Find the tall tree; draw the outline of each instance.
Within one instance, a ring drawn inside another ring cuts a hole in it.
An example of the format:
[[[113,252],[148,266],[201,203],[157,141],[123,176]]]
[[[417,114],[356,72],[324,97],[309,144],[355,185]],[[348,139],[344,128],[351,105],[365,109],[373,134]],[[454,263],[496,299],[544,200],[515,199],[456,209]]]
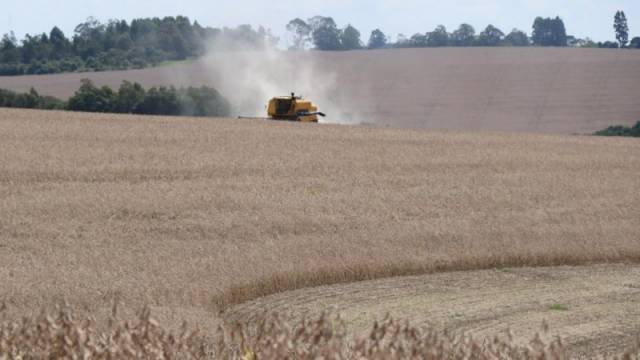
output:
[[[412,35],[408,42],[408,46],[413,47],[425,47],[427,46],[428,38],[428,34],[425,34],[417,33],[413,35]]]
[[[64,34],[58,27],[54,27],[50,32],[49,39],[53,47],[52,52],[52,57],[55,59],[60,59],[64,57],[70,49],[71,45],[70,41],[66,38]]]
[[[300,50],[305,49],[307,44],[310,40],[310,36],[312,31],[312,27],[303,20],[298,18],[292,20],[286,25],[286,29],[293,34],[293,45],[290,47],[295,50]]]
[[[334,20],[330,17],[316,16],[308,20],[308,24],[312,27],[312,39],[316,48],[320,50],[340,50],[342,47],[340,36],[341,34]]]
[[[566,29],[563,20],[559,17],[554,18],[556,19],[537,17],[534,22],[533,26],[532,41],[534,45],[541,46],[557,46],[562,47],[567,46],[567,38]]]
[[[511,46],[529,46],[529,39],[526,33],[522,31],[517,29],[513,29],[505,38],[505,42]]]
[[[474,27],[468,24],[464,23],[459,26],[459,28],[452,33],[450,39],[454,46],[472,46],[474,42],[476,33]]]
[[[20,50],[18,47],[17,40],[13,32],[9,33],[10,34],[5,34],[0,42],[0,61],[3,63],[17,63],[20,59]]]
[[[96,87],[91,80],[83,78],[81,86],[69,100],[68,105],[69,110],[76,111],[99,112],[109,112],[113,111],[113,105],[115,98],[115,94],[111,88],[105,86],[101,88]]]
[[[494,26],[490,24],[485,29],[483,32],[481,32],[478,38],[478,44],[482,46],[499,46],[504,37],[504,33],[501,30]]]
[[[384,48],[387,44],[387,38],[385,34],[379,29],[376,29],[372,31],[368,44],[368,48],[371,49],[377,49]]]
[[[445,26],[443,25],[438,25],[434,31],[427,34],[427,46],[434,47],[443,47],[448,45],[449,41],[449,35]]]
[[[340,32],[340,38],[343,50],[349,50],[360,49],[362,46],[360,38],[361,34],[358,30],[349,24],[344,30]]]
[[[614,18],[614,28],[616,35],[616,39],[620,45],[621,48],[624,48],[628,42],[628,37],[629,37],[628,33],[629,29],[628,27],[626,15],[625,15],[624,11],[617,11]]]
[[[90,57],[95,58],[98,54],[104,50],[103,45],[103,39],[105,32],[105,25],[101,24],[98,20],[90,16],[85,22],[78,25],[75,29],[75,35],[73,39],[73,44],[76,51],[82,58],[86,60]]]
[[[549,37],[549,33],[548,29],[546,25],[546,20],[541,17],[536,17],[536,18],[532,27],[533,28],[532,37],[532,41],[534,45],[541,46],[545,46],[546,41]]]
[[[558,16],[552,20],[552,24],[553,44],[560,47],[567,47],[567,34],[565,25],[562,19]]]
[[[112,20],[102,25],[98,20],[91,18],[76,27],[72,41],[57,27],[52,28],[51,33],[33,36],[26,36],[19,46],[15,40],[0,46],[6,49],[0,51],[0,72],[4,75],[36,74],[95,69],[103,70],[110,69],[140,68],[166,60],[182,59],[202,55],[213,41],[224,35],[226,43],[245,47],[258,48],[277,40],[267,30],[260,28],[256,30],[247,25],[231,29],[223,29],[205,28],[183,16],[172,17],[139,19],[133,20],[130,25],[124,20]]]
[[[405,34],[401,33],[399,33],[396,38],[396,41],[395,46],[398,47],[407,47],[411,46],[410,44],[410,40]]]
[[[24,40],[22,42],[22,47],[21,52],[22,62],[29,63],[47,59],[49,57],[51,50],[51,45],[48,38],[47,34],[43,34],[34,36],[26,35]]]
[[[132,83],[124,80],[115,96],[113,110],[118,113],[134,113],[138,112],[138,108],[144,100],[146,93],[144,88],[138,83]]]

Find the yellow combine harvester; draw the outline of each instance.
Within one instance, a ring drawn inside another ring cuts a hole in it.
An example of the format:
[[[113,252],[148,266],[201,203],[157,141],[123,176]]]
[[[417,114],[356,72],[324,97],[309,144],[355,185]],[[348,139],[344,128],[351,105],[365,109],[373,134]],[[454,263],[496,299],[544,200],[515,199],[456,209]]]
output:
[[[284,120],[306,122],[318,122],[318,116],[325,117],[324,113],[318,111],[317,107],[310,101],[304,100],[300,97],[295,96],[294,92],[290,96],[273,98],[269,101],[268,108],[268,115],[271,119],[280,120]]]
[[[325,114],[319,111],[317,107],[310,101],[306,100],[299,96],[295,96],[295,92],[290,95],[292,96],[273,97],[268,103],[267,108],[268,119],[277,120],[308,122],[318,122],[318,116],[325,117]],[[240,118],[247,118],[256,119],[253,117],[245,117],[241,116]]]

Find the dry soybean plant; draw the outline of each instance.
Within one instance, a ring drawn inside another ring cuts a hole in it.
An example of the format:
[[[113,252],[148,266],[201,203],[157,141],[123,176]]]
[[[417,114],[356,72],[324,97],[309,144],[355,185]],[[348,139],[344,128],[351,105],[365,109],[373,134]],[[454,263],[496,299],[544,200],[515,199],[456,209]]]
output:
[[[152,318],[149,308],[144,308],[134,321],[117,321],[116,306],[105,328],[90,317],[76,318],[70,309],[61,306],[56,313],[47,313],[43,311],[40,315],[30,318],[24,318],[19,322],[12,322],[4,319],[0,325],[0,359],[207,359],[211,353],[209,343],[195,330],[189,330],[186,325],[182,327],[182,331],[176,335],[167,331]]]
[[[389,317],[374,324],[367,336],[356,338],[348,336],[344,323],[339,316],[322,315],[313,319],[304,319],[292,325],[285,317],[277,315],[264,315],[251,324],[224,324],[213,334],[205,334],[184,324],[178,334],[168,331],[154,320],[148,308],[143,309],[134,321],[118,320],[115,309],[107,324],[98,324],[90,317],[76,318],[71,310],[61,306],[56,313],[43,312],[38,316],[15,322],[3,319],[0,325],[0,359],[183,359],[243,359],[247,360],[268,359],[564,359],[568,357],[561,339],[545,342],[539,334],[526,346],[517,345],[511,336],[497,337],[490,341],[476,339],[467,335],[442,332],[427,328],[417,328]],[[624,359],[638,359],[638,347],[626,354]]]
[[[375,322],[368,335],[354,339],[347,337],[343,321],[339,318],[323,315],[316,319],[305,319],[293,327],[276,315],[264,317],[257,325],[253,325],[254,335],[247,335],[247,327],[237,326],[225,343],[234,345],[218,347],[233,351],[225,354],[230,358],[242,357],[246,359],[428,359],[562,359],[567,358],[564,346],[559,339],[545,343],[538,334],[527,347],[518,346],[510,336],[503,338],[497,337],[490,341],[480,341],[466,335],[438,331],[428,328],[413,327],[407,322],[398,321],[389,317],[380,322]]]

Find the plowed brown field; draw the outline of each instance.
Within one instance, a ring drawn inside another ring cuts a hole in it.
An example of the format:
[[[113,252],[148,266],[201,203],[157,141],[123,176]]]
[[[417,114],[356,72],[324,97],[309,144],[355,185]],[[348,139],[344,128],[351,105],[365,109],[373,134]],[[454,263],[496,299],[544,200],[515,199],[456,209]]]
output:
[[[528,134],[435,132],[326,125],[308,125],[264,121],[128,116],[1,109],[0,120],[0,300],[6,300],[11,314],[22,315],[65,300],[77,308],[99,313],[108,309],[116,298],[131,309],[150,303],[165,321],[178,323],[182,317],[213,326],[218,320],[214,300],[234,285],[264,283],[272,287],[244,287],[249,298],[271,291],[404,273],[513,266],[578,264],[640,260],[640,143],[635,139]],[[625,293],[629,302],[637,301],[637,292]],[[596,267],[584,276],[600,276]],[[269,282],[276,274],[286,274],[277,282]]]
[[[274,80],[282,91],[306,91],[308,95],[315,95],[313,89],[315,84],[323,88],[322,94],[314,99],[329,115],[328,122],[366,122],[381,126],[440,129],[561,133],[590,133],[615,124],[630,125],[640,120],[640,51],[591,49],[509,48],[446,48],[442,49],[404,49],[375,51],[287,53],[274,60],[262,54],[253,55],[251,71],[227,64],[247,61],[247,54],[231,54],[207,61],[141,70],[40,76],[0,77],[0,87],[25,91],[32,86],[46,94],[67,98],[79,87],[81,78],[91,78],[98,84],[116,87],[124,80],[138,81],[146,85],[214,85],[233,100],[238,90],[228,84],[243,81],[245,92],[265,85],[258,83],[270,73],[280,73]],[[309,89],[301,89],[300,77],[311,69]],[[260,103],[277,94],[265,93]]]

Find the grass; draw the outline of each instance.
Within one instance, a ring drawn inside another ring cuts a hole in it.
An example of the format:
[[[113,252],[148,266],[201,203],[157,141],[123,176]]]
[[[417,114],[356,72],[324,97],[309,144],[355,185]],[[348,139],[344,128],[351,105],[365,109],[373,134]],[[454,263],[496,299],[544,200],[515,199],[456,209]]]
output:
[[[115,298],[134,308],[150,303],[170,315],[208,311],[284,290],[341,282],[442,271],[626,261],[640,261],[639,227],[640,193],[635,191],[640,173],[640,142],[628,139],[518,134],[464,134],[333,126],[305,126],[283,123],[6,110],[0,111],[0,258],[4,300],[14,305],[16,316],[33,313],[57,300],[67,299],[73,306],[91,313],[109,308]],[[308,189],[322,189],[311,195]]]
[[[158,63],[156,67],[165,67],[177,65],[189,65],[194,63],[197,59],[195,58],[189,58],[191,59],[177,60],[171,60],[165,61]]]
[[[570,308],[566,305],[562,304],[552,304],[549,308],[550,310],[557,311],[568,311],[569,309]]]

